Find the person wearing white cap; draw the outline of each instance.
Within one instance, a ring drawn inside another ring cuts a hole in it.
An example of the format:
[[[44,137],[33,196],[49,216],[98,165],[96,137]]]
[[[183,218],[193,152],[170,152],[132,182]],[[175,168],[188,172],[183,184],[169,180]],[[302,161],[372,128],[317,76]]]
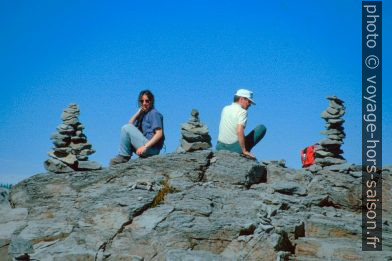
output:
[[[234,102],[230,105],[224,107],[221,114],[221,118],[219,128],[219,134],[216,149],[219,150],[226,150],[239,153],[254,158],[256,157],[249,151],[264,137],[267,128],[263,125],[257,125],[249,134],[245,136],[244,131],[247,121],[247,111],[250,106],[256,104],[253,100],[253,92],[245,89],[239,89],[234,96]]]

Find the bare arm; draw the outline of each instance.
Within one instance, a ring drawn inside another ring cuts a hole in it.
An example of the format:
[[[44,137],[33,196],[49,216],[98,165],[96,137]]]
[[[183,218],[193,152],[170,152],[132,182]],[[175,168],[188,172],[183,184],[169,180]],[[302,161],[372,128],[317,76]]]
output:
[[[149,148],[156,144],[163,136],[163,132],[162,129],[156,129],[155,132],[154,136],[144,145],[148,148]]]
[[[139,147],[136,151],[136,154],[139,155],[143,154],[146,150],[154,145],[163,137],[163,133],[162,129],[156,129],[155,132],[154,136],[143,146]]]
[[[242,153],[245,155],[255,158],[255,156],[246,149],[245,144],[244,126],[241,124],[237,124],[237,133],[239,144],[242,150]]]
[[[134,124],[134,123],[138,117],[139,117],[142,111],[142,109],[139,109],[131,118],[129,121],[129,124]]]

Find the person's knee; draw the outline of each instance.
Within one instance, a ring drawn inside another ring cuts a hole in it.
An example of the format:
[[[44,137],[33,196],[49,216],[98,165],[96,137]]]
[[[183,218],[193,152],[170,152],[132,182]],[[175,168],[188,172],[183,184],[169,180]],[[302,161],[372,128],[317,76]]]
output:
[[[134,126],[130,124],[124,124],[121,128],[121,132],[129,133],[133,130],[132,129]]]
[[[122,131],[126,131],[129,127],[129,124],[124,124],[121,128]]]
[[[266,134],[267,128],[266,129],[265,125],[260,124],[255,127],[255,132],[260,133],[261,136],[264,136]]]

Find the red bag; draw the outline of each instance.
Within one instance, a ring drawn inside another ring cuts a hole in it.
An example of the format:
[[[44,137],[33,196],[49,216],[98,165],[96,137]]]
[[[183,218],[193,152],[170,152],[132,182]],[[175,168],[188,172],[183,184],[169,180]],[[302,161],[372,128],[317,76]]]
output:
[[[316,145],[312,145],[307,147],[302,150],[301,151],[301,157],[302,167],[307,167],[315,163],[315,160],[314,153],[317,146]]]

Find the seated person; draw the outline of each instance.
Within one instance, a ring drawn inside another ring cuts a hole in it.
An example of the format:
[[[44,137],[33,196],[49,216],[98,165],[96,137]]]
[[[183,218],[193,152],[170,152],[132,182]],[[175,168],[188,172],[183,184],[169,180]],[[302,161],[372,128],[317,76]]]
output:
[[[121,136],[119,154],[110,161],[110,165],[114,165],[127,162],[131,158],[133,151],[140,157],[146,157],[159,154],[159,153],[163,146],[164,141],[163,122],[163,117],[154,107],[154,97],[150,90],[144,90],[140,92],[138,99],[139,109],[131,118],[128,123],[121,127]]]
[[[266,127],[263,125],[257,125],[249,134],[245,136],[244,131],[247,121],[247,111],[251,104],[255,105],[253,98],[253,92],[243,89],[239,89],[234,96],[234,102],[230,105],[225,106],[222,111],[219,129],[219,134],[216,149],[219,150],[226,150],[243,154],[252,158],[256,158],[250,151],[264,136],[266,132]]]

